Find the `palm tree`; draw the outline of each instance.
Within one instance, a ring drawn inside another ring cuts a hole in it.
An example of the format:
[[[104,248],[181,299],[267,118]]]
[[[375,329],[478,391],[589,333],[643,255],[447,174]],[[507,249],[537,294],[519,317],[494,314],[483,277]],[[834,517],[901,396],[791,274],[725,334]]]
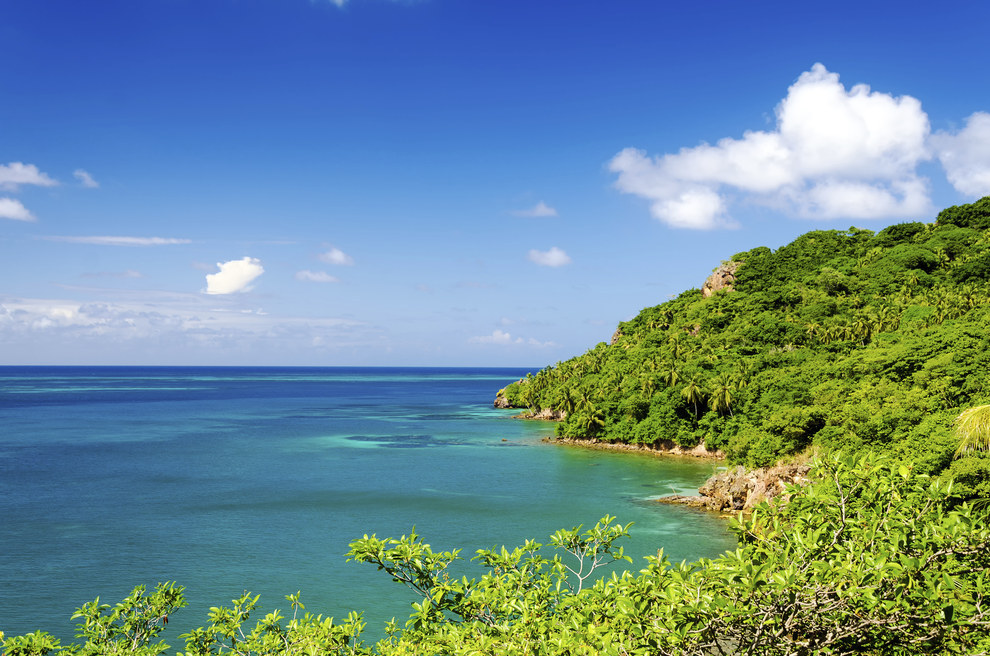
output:
[[[734,399],[733,394],[736,388],[735,384],[729,377],[724,374],[719,374],[712,383],[711,392],[709,399],[709,404],[710,408],[721,415],[727,413],[732,417],[731,405]]]
[[[681,390],[681,394],[688,404],[692,404],[694,408],[695,419],[698,417],[698,403],[704,400],[704,391],[696,374],[687,383],[685,387]]]
[[[959,457],[967,453],[975,451],[990,451],[990,405],[981,405],[963,411],[955,420],[955,433],[961,440],[954,457]]]
[[[672,387],[678,383],[681,377],[677,367],[672,363],[668,363],[662,370],[660,376],[661,381],[668,387]]]

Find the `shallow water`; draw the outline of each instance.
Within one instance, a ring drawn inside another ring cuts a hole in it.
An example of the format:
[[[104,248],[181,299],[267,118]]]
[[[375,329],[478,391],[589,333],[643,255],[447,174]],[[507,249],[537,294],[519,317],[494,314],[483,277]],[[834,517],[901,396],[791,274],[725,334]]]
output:
[[[713,470],[712,463],[552,446],[541,440],[553,430],[552,424],[512,420],[512,412],[490,408],[496,390],[526,373],[517,369],[4,368],[0,370],[0,625],[9,637],[41,628],[65,639],[72,638],[74,609],[99,595],[104,602],[116,603],[136,585],[173,580],[184,586],[191,606],[170,620],[171,645],[181,646],[174,634],[206,623],[206,610],[248,590],[261,594],[263,611],[287,607],[283,595],[300,590],[308,611],[341,617],[351,610],[364,611],[369,637],[379,636],[382,622],[394,616],[403,624],[413,597],[373,567],[346,562],[347,543],[365,533],[399,537],[414,528],[436,549],[462,548],[469,557],[477,548],[545,539],[558,528],[592,524],[606,513],[636,524],[625,546],[637,570],[661,546],[672,560],[714,556],[735,544],[722,521],[705,513],[653,503],[658,494],[692,492]]]

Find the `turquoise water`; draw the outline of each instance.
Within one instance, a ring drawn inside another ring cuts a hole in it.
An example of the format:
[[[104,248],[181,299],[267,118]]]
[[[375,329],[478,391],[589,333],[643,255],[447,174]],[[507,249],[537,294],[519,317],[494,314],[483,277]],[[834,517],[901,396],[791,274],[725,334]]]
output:
[[[475,549],[547,537],[558,528],[592,524],[606,513],[636,524],[626,547],[638,567],[661,546],[673,560],[713,556],[735,545],[722,520],[697,511],[658,504],[650,500],[667,492],[692,492],[714,469],[710,462],[649,457],[554,446],[541,441],[552,432],[552,424],[514,420],[511,412],[490,408],[496,390],[526,373],[509,369],[0,368],[0,629],[11,636],[43,628],[67,640],[73,634],[72,611],[94,597],[115,604],[135,586],[173,579],[185,587],[190,606],[169,621],[172,634],[206,623],[206,608],[224,604],[247,590],[261,594],[263,610],[286,609],[284,595],[300,590],[308,611],[341,617],[351,610],[364,611],[369,637],[379,636],[385,619],[406,620],[412,596],[373,567],[346,562],[347,543],[361,535],[398,536],[414,528],[436,549],[461,548],[468,557]]]

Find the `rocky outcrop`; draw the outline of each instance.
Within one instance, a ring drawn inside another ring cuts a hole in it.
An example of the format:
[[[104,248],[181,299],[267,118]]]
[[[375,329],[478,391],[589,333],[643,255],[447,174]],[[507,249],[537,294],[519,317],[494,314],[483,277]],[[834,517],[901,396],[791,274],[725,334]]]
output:
[[[618,327],[613,334],[608,345],[613,346],[618,343],[619,339],[624,335]]]
[[[664,503],[672,503],[718,511],[732,511],[749,510],[759,503],[785,495],[787,485],[806,483],[809,466],[804,464],[779,464],[774,467],[748,470],[740,466],[714,475],[699,489],[700,496],[669,495],[658,500]]]
[[[702,288],[703,297],[707,298],[719,291],[726,290],[724,291],[731,292],[736,279],[735,274],[742,262],[732,261],[730,262],[723,262],[706,280]]]
[[[498,392],[493,404],[494,408],[503,409],[509,409],[513,407],[505,395],[505,390],[501,388]]]
[[[517,418],[539,420],[560,422],[568,415],[565,411],[546,408],[535,413],[531,412],[523,413],[516,416]]]

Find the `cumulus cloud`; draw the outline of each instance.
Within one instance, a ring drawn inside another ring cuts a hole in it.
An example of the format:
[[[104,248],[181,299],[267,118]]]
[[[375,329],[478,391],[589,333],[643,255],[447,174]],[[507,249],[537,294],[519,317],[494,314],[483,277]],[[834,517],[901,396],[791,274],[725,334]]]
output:
[[[332,247],[329,251],[320,254],[319,259],[324,262],[335,265],[342,266],[350,266],[354,264],[353,258],[338,248]]]
[[[957,133],[937,132],[932,139],[933,146],[951,184],[960,192],[975,197],[980,197],[990,194],[990,114],[983,112],[976,112],[967,119],[965,127]]]
[[[339,279],[322,271],[300,270],[295,275],[295,279],[302,281],[325,283],[334,283],[339,282]]]
[[[742,197],[802,218],[827,219],[839,218],[868,219],[923,216],[931,211],[927,181],[916,174],[918,165],[929,158],[929,121],[917,98],[875,92],[863,83],[847,89],[820,63],[800,76],[776,108],[776,130],[746,132],[741,139],[725,138],[713,145],[705,144],[654,157],[636,148],[625,148],[610,161],[609,169],[618,175],[615,185],[621,191],[648,199],[652,216],[674,227],[704,229],[734,227],[728,206],[729,198]]]
[[[88,172],[82,169],[77,169],[73,172],[73,176],[79,181],[81,185],[87,188],[98,188],[99,184]]]
[[[249,284],[265,272],[259,259],[250,257],[245,257],[239,260],[233,260],[217,264],[220,271],[206,276],[207,284],[206,294],[217,295],[229,294],[251,290]]]
[[[7,219],[30,222],[35,220],[35,218],[20,201],[10,198],[0,198],[0,219]]]
[[[531,208],[513,211],[512,213],[514,216],[528,218],[551,217],[559,216],[557,210],[541,201]]]
[[[35,165],[13,162],[7,165],[0,165],[0,189],[15,191],[22,185],[31,185],[47,187],[58,185],[58,182],[39,170]]]
[[[111,236],[47,236],[45,240],[93,245],[116,246],[145,246],[178,245],[192,243],[189,239],[153,237]]]
[[[556,247],[552,247],[547,251],[541,251],[533,249],[528,252],[528,259],[538,265],[552,267],[559,267],[570,263],[571,259],[564,251]]]

